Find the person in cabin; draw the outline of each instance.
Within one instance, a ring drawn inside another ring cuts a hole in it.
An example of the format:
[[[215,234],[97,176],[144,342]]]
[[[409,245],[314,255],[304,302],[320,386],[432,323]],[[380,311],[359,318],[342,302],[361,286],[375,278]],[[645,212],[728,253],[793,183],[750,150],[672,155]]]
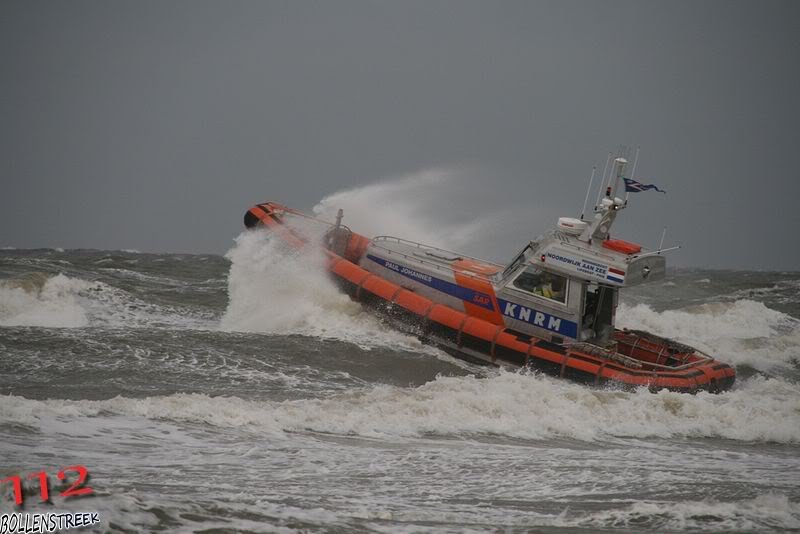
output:
[[[534,294],[562,302],[564,302],[565,294],[565,286],[563,278],[544,272],[541,276],[540,281],[534,289]]]

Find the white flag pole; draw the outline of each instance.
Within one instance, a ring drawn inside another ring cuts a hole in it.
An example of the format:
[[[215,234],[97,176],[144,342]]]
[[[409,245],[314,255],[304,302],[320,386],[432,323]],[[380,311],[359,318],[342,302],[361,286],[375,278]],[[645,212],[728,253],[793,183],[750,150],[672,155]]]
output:
[[[582,211],[580,216],[580,220],[583,220],[588,200],[590,194],[593,181],[596,171],[596,167],[593,167],[592,172],[590,178],[589,186],[588,186]]]
[[[640,147],[637,147],[636,151],[633,165],[630,178],[632,180],[634,179],[636,167],[637,165],[639,155]],[[627,191],[627,186],[626,188],[626,192],[624,200],[625,206],[628,203],[629,191]]]

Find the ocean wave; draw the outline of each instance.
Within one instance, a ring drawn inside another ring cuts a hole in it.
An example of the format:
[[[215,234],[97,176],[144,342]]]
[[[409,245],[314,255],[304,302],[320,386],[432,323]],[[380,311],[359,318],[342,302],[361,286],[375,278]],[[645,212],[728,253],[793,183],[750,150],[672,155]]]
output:
[[[774,530],[781,531],[800,528],[800,503],[790,501],[786,495],[778,494],[764,494],[751,499],[727,502],[712,500],[673,502],[657,502],[647,501],[637,502],[624,509],[601,511],[580,518],[557,521],[553,525],[614,529],[634,528],[638,530],[680,531],[697,530],[724,532],[745,531],[749,532]]]
[[[168,307],[146,302],[121,289],[96,280],[91,281],[59,274],[35,272],[14,278],[0,281],[0,326],[15,326],[57,328],[78,328],[92,326],[128,327],[165,326],[203,327],[209,325],[209,319],[187,310]]]
[[[753,377],[736,389],[717,395],[702,393],[691,395],[662,391],[654,394],[646,390],[626,392],[593,389],[546,377],[501,372],[491,378],[459,377],[440,377],[414,389],[382,385],[325,398],[278,402],[245,400],[235,397],[211,397],[200,394],[181,394],[136,399],[121,397],[101,401],[35,400],[14,396],[0,397],[0,420],[44,427],[51,418],[78,418],[109,414],[200,423],[224,427],[255,426],[262,432],[276,433],[306,431],[370,437],[444,435],[496,435],[535,440],[562,438],[592,441],[614,438],[636,438],[713,437],[748,442],[800,443],[800,396],[781,380]]]
[[[88,312],[81,304],[81,293],[89,291],[93,288],[92,283],[67,277],[61,274],[52,276],[41,273],[35,273],[19,278],[0,282],[0,326],[74,327],[83,327],[89,324]]]
[[[791,279],[777,280],[768,286],[742,289],[737,290],[726,297],[735,300],[741,299],[758,300],[762,300],[768,303],[784,304],[796,304],[800,295],[800,279],[790,278]]]
[[[791,367],[800,363],[800,320],[789,315],[769,308],[763,303],[745,299],[732,302],[709,303],[677,310],[656,311],[644,304],[630,306],[620,305],[617,316],[618,326],[645,330],[690,344],[726,362],[738,365],[744,364],[765,371]]]

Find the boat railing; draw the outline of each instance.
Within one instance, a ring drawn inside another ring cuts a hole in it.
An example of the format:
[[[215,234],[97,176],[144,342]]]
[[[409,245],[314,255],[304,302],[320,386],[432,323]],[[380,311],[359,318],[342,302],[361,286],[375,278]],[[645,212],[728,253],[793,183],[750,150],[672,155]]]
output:
[[[296,210],[274,203],[269,203],[272,207],[273,211],[282,215],[284,213],[289,213],[295,216],[309,220],[318,223],[324,224],[331,227],[335,227],[337,224],[303,213],[302,211]],[[352,233],[352,230],[346,225],[340,223],[339,227]]]
[[[602,347],[586,342],[575,342],[567,344],[570,349],[579,351],[598,356],[605,357],[611,360],[617,361],[625,366],[639,369],[644,367],[651,368],[676,371],[685,369],[705,363],[714,359],[702,351],[692,348],[690,355],[698,357],[696,359],[677,366],[673,366],[646,361],[622,354],[616,350],[616,342],[614,349],[610,349]],[[654,350],[640,346],[639,349],[648,351],[659,356],[659,353]]]
[[[616,339],[617,342],[631,347],[631,352],[638,350],[648,352],[655,355],[656,359],[651,365],[660,365],[658,363],[662,357],[674,357],[675,353],[685,355],[682,361],[685,361],[687,357],[692,356],[697,358],[687,364],[697,364],[712,360],[712,357],[694,347],[679,342],[672,339],[656,335],[649,332],[633,329],[622,329],[620,332],[626,336],[636,338],[633,342],[626,338]],[[639,344],[643,340],[657,346],[658,350],[645,344]],[[672,368],[679,368],[675,367],[666,366]]]
[[[434,267],[434,269],[452,272],[453,268],[448,264],[443,263],[426,259],[417,254],[410,255],[390,248],[382,245],[381,241],[389,241],[412,246],[422,251],[432,251],[446,254],[454,256],[454,258],[467,259],[500,268],[505,267],[497,263],[476,258],[453,251],[405,239],[392,236],[377,236],[372,239],[373,246],[381,249],[392,255],[396,255]],[[463,274],[476,278],[489,278],[490,275],[478,273],[474,273],[470,271],[459,271]],[[438,256],[432,255],[435,259]]]
[[[573,342],[565,345],[572,351],[577,351],[596,356],[602,357],[619,362],[628,367],[639,369],[643,366],[643,362],[634,358],[629,357],[619,353],[615,350],[608,349],[588,342]]]
[[[448,265],[426,259],[417,255],[410,256],[406,254],[381,245],[379,241],[390,241],[413,246],[421,250],[438,252],[452,255],[462,259],[466,258],[477,262],[494,266],[502,269],[504,266],[494,262],[483,260],[441,248],[405,239],[392,236],[377,236],[372,239],[372,245],[385,251],[390,255],[396,255],[416,261],[425,264],[442,271],[453,272],[453,268]],[[334,224],[278,204],[273,203],[271,208],[275,211],[287,212],[297,216],[333,227]],[[467,271],[460,271],[460,273],[472,278],[481,279],[489,278],[489,275]],[[349,231],[351,230],[345,225],[340,226]]]

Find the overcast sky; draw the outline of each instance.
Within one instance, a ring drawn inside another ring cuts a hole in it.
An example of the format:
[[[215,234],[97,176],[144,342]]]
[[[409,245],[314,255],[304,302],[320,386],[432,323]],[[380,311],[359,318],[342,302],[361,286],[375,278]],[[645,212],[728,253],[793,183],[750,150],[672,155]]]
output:
[[[0,10],[0,246],[126,249],[224,253],[240,230],[243,212],[252,204],[269,199],[308,210],[329,194],[385,180],[407,180],[436,212],[425,224],[495,216],[491,247],[471,246],[495,256],[511,255],[526,237],[535,237],[558,216],[579,213],[592,165],[603,166],[607,153],[621,144],[643,147],[636,176],[669,192],[637,194],[615,229],[616,236],[654,246],[664,225],[670,227],[667,242],[684,245],[672,258],[677,265],[800,270],[799,162],[800,120],[800,2],[753,1],[509,2],[488,1],[256,2],[144,1],[46,2],[2,0]],[[442,169],[452,177],[454,195],[412,177]],[[392,211],[392,193],[368,197],[384,211]],[[495,224],[507,208],[515,212],[504,229]]]

